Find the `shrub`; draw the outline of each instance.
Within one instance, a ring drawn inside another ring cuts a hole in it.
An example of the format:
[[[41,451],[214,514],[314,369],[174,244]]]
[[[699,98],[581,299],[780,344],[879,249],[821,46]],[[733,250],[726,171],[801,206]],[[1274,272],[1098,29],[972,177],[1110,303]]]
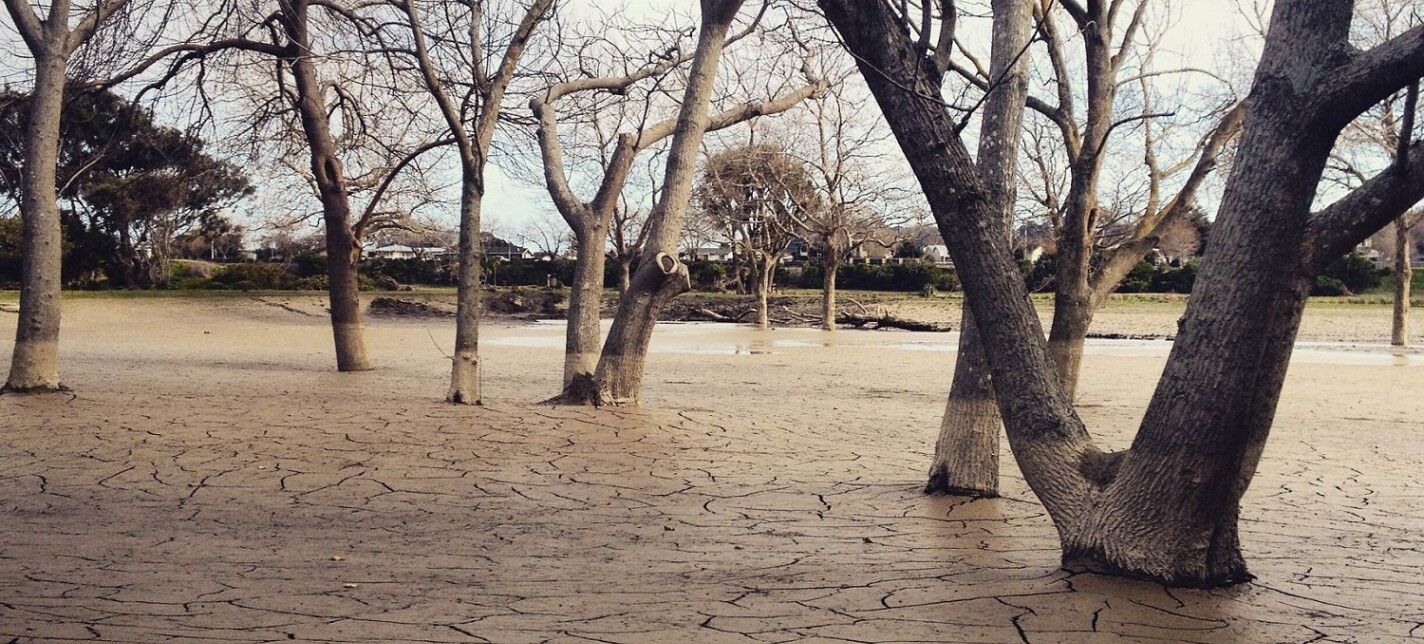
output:
[[[1353,294],[1344,282],[1336,278],[1325,275],[1320,275],[1316,279],[1311,291],[1311,295],[1316,296],[1348,296]]]
[[[313,250],[302,250],[291,259],[292,271],[299,277],[310,277],[327,274],[328,266],[326,254]]]
[[[1197,267],[1196,263],[1189,263],[1179,268],[1160,267],[1157,273],[1153,276],[1148,290],[1157,293],[1176,293],[1187,294],[1191,293],[1196,279]]]
[[[1383,274],[1369,259],[1358,253],[1352,251],[1328,265],[1322,275],[1342,284],[1350,294],[1366,292],[1374,289],[1380,286]],[[1317,281],[1317,288],[1321,283]]]
[[[211,281],[238,290],[293,290],[301,287],[301,280],[296,276],[279,265],[254,262],[246,262],[224,266],[213,274]]]

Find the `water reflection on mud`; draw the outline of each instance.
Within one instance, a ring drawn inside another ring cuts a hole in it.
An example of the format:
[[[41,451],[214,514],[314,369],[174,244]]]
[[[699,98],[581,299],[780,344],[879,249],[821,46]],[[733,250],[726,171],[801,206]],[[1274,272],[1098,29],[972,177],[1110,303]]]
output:
[[[765,355],[811,350],[833,350],[854,349],[953,352],[957,349],[958,333],[949,333],[842,329],[834,331],[806,328],[778,328],[762,330],[745,325],[707,322],[675,322],[658,324],[649,352],[654,353],[721,355]],[[1392,347],[1384,343],[1298,342],[1292,361],[1322,364],[1417,367],[1424,366],[1424,349]],[[556,349],[564,345],[564,320],[542,320],[517,326],[493,329],[485,342],[501,346]],[[1171,341],[1163,339],[1089,339],[1085,349],[1088,354],[1123,357],[1165,357],[1172,346]],[[609,322],[605,320],[603,329],[606,335]]]

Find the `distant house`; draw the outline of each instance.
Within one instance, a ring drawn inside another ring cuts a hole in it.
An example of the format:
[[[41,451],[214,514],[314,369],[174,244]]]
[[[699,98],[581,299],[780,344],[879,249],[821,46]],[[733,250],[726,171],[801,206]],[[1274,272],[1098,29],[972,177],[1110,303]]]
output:
[[[783,261],[804,261],[821,258],[824,254],[822,250],[817,246],[799,237],[795,237],[791,241],[783,258]]]
[[[375,259],[412,259],[416,257],[414,249],[409,246],[395,244],[391,244],[370,249],[366,254],[369,257]]]
[[[534,254],[525,248],[497,237],[489,233],[482,234],[484,255],[488,258],[507,261],[516,259],[525,260],[534,259]]]
[[[922,256],[940,266],[946,266],[952,264],[952,260],[950,256],[946,245],[942,244],[931,244],[922,247]]]
[[[852,264],[864,264],[879,265],[889,263],[897,263],[891,261],[894,257],[893,243],[889,244],[873,239],[868,239],[849,254],[848,261]]]
[[[365,250],[365,254],[368,258],[379,259],[437,259],[452,253],[449,249],[437,246],[414,247],[397,244],[389,244]]]
[[[724,261],[730,261],[733,256],[733,249],[728,245],[712,246],[695,248],[682,253],[683,258],[692,261],[711,261],[715,262]]]

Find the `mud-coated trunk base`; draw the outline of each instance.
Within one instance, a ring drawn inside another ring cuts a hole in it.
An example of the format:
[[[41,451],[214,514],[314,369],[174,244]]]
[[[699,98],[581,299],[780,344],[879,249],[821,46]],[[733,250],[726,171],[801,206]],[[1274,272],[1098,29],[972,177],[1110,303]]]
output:
[[[479,378],[479,368],[477,355],[470,352],[458,352],[452,361],[452,371],[451,386],[446,397],[446,401],[453,404],[474,405],[482,405]]]
[[[598,395],[598,388],[593,373],[579,373],[571,377],[569,382],[560,394],[544,401],[545,404],[558,405],[595,405],[599,404]]]
[[[58,341],[23,341],[16,342],[12,356],[12,367],[3,391],[18,393],[31,393],[61,391],[65,389],[60,382],[58,370]]]
[[[1200,526],[1180,526],[1179,530],[1170,531],[1178,536],[1193,535],[1198,538],[1179,538],[1175,544],[1164,542],[1156,536],[1125,526],[1117,534],[1094,534],[1072,537],[1063,546],[1063,564],[1065,568],[1146,579],[1176,587],[1205,588],[1227,586],[1248,582],[1254,578],[1249,572],[1240,550],[1235,517],[1225,518],[1209,532]]]

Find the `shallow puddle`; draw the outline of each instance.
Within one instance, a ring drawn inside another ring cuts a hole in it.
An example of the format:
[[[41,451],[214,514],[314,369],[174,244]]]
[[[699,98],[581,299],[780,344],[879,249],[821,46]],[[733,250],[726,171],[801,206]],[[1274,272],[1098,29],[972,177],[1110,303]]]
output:
[[[761,330],[744,325],[709,322],[675,322],[658,324],[649,353],[716,355],[760,355],[822,350],[867,349],[938,352],[953,352],[957,349],[958,333],[844,329],[832,331],[804,328],[777,328]],[[1298,342],[1292,360],[1298,363],[1411,367],[1424,366],[1424,350],[1418,347],[1403,349],[1384,344],[1329,342]],[[564,320],[541,320],[525,324],[492,329],[484,342],[497,346],[555,349],[564,346]],[[1087,354],[1122,357],[1166,357],[1173,343],[1164,339],[1089,339],[1086,346]],[[610,322],[604,321],[602,331],[606,335]]]

